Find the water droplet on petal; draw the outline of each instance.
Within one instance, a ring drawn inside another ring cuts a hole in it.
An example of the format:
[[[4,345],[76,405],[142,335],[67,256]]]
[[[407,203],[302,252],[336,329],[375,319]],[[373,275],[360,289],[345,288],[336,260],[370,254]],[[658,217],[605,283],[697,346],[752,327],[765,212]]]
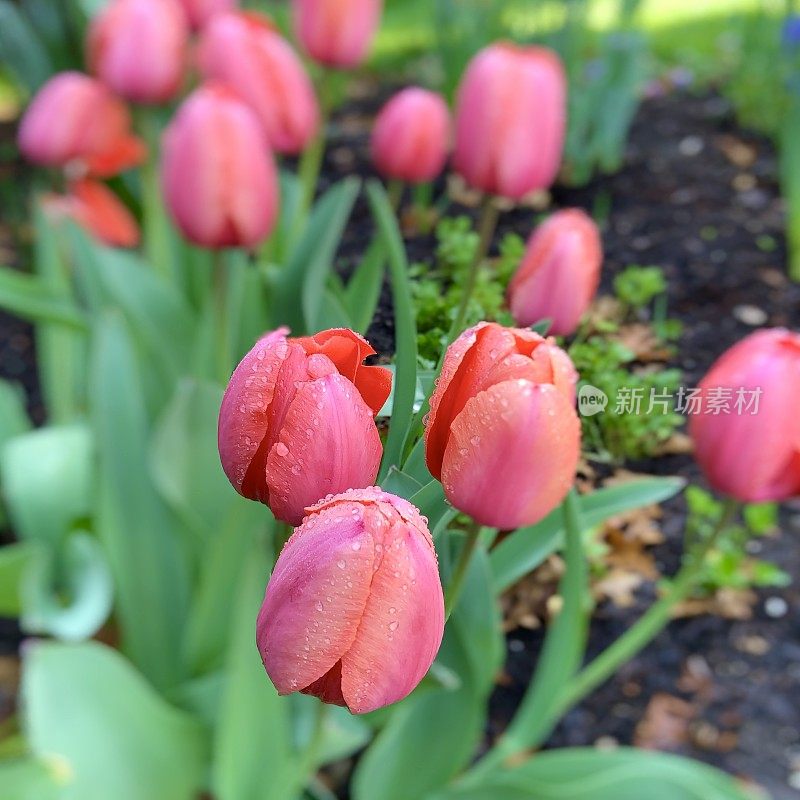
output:
[[[322,612],[324,609],[323,603],[321,601],[317,601],[316,606],[317,611],[318,611]]]
[[[279,442],[276,446],[276,451],[279,456],[284,457],[288,455],[289,451],[288,447],[282,442]]]

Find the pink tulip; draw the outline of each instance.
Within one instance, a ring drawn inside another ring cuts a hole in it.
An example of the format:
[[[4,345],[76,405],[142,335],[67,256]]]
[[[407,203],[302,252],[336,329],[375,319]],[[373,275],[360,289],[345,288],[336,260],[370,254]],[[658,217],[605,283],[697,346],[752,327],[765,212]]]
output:
[[[172,99],[180,89],[187,64],[188,24],[180,4],[175,0],[114,0],[92,20],[87,41],[89,69],[123,98],[140,103],[161,103]]]
[[[800,416],[797,412],[797,399],[800,395],[800,334],[783,329],[770,329],[753,333],[728,350],[713,366],[700,385],[702,404],[690,417],[690,433],[694,441],[696,458],[712,487],[743,502],[781,501],[800,495]]]
[[[284,547],[274,569],[257,622],[257,643],[267,672],[281,695],[298,691],[316,696],[325,702],[345,706],[354,714],[365,713],[401,700],[413,690],[428,671],[441,643],[444,625],[444,603],[433,542],[425,520],[411,503],[375,487],[332,496],[308,509],[309,514]]]
[[[374,418],[388,397],[391,387],[391,371],[381,367],[363,366],[364,359],[376,353],[362,337],[347,329],[329,330],[307,338],[287,339],[286,327],[264,336],[239,364],[230,381],[221,407],[218,438],[222,467],[236,490],[244,496],[267,504],[278,519],[296,525],[302,520],[304,509],[330,493],[368,486],[375,481],[383,451]]]
[[[217,14],[234,10],[238,4],[237,0],[179,0],[182,6],[185,14],[191,26],[195,30],[200,30]]]
[[[580,452],[580,426],[574,406],[577,375],[567,354],[550,341],[528,330],[506,328],[494,323],[482,323],[462,334],[447,350],[439,382],[431,399],[431,408],[425,435],[426,459],[431,475],[442,481],[448,501],[483,525],[507,529],[533,524],[545,516],[564,498],[572,484]]]
[[[275,165],[263,131],[254,113],[223,85],[209,84],[198,89],[184,101],[163,136],[162,179],[167,206],[177,226],[190,241],[206,247],[254,247],[266,239],[274,227],[278,210],[278,185]]]
[[[67,195],[45,195],[42,201],[45,212],[53,218],[68,218],[78,223],[102,243],[116,247],[134,247],[139,243],[140,233],[137,222],[129,210],[109,188],[100,182],[88,179],[82,179],[71,184]]]
[[[574,332],[595,296],[599,284],[602,259],[602,244],[598,227],[589,216],[578,208],[556,212],[537,228],[529,240],[525,256],[508,289],[509,306],[515,321],[521,326],[530,326],[544,319],[552,319],[551,332],[557,335],[568,335]]]
[[[482,50],[469,64],[458,91],[456,111],[456,138],[454,166],[470,185],[486,192],[517,200],[534,191],[549,187],[555,179],[561,162],[566,122],[566,78],[561,62],[555,53],[543,47],[521,47],[507,43],[496,43]]]
[[[199,46],[199,66],[204,77],[226,83],[255,111],[264,127],[271,145],[277,152],[294,155],[302,151],[316,135],[319,124],[319,108],[312,83],[297,55],[266,17],[252,12],[218,14],[203,30]]]
[[[319,63],[332,67],[351,68],[361,63],[366,57],[380,22],[383,0],[292,0],[294,30],[297,38],[308,55]]]
[[[25,113],[19,126],[18,141],[21,152],[30,161],[47,166],[68,168],[70,175],[78,177],[89,174],[105,177],[114,175],[142,162],[146,156],[146,150],[142,142],[132,134],[130,114],[124,104],[100,82],[77,72],[62,72],[50,79],[37,93]]]
[[[440,174],[447,159],[451,133],[450,113],[446,103],[440,95],[420,88],[410,87],[395,95],[382,109],[374,126],[371,143],[372,157],[378,171],[385,177],[415,183],[430,181]]]

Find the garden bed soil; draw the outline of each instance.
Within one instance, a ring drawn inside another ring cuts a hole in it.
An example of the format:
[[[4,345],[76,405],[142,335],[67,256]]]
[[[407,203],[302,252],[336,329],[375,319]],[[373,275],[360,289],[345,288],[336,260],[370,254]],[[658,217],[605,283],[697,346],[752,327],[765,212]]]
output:
[[[685,325],[675,362],[685,371],[685,385],[693,386],[721,352],[758,326],[784,325],[800,329],[800,289],[786,281],[782,202],[779,197],[775,152],[766,140],[736,128],[731,107],[719,96],[680,93],[647,100],[636,118],[622,171],[579,189],[557,187],[553,194],[554,207],[580,206],[591,212],[606,208],[604,289],[609,291],[614,275],[631,264],[662,266],[669,281],[669,313]],[[800,799],[800,757],[800,588],[796,583],[787,589],[758,592],[749,619],[733,621],[709,614],[676,621],[638,657],[566,716],[549,740],[547,747],[633,744],[674,751],[711,763],[767,789],[776,800]],[[487,744],[506,727],[533,673],[541,647],[543,631],[518,628],[507,635],[508,659],[491,701]],[[367,150],[369,119],[379,104],[372,98],[359,99],[335,119],[333,144],[326,159],[325,177],[329,182],[350,174],[371,175]],[[0,376],[22,382],[35,418],[41,420],[30,326],[0,313]],[[592,622],[588,655],[597,654],[630,626],[655,597],[655,585],[650,581],[637,589],[634,605],[623,609],[608,602],[599,605]],[[800,573],[800,504],[783,513],[780,534],[760,541],[760,556],[774,561],[796,578]],[[659,572],[669,576],[678,566],[685,509],[682,499],[671,501],[660,525],[666,540],[652,551]],[[16,672],[7,656],[17,650],[20,635],[12,623],[0,624],[0,715],[6,712]],[[372,228],[364,201],[359,199],[355,223],[347,232],[342,255],[343,269],[351,268],[368,243]],[[689,455],[677,455],[626,466],[637,471],[701,480]],[[394,344],[390,296],[386,292],[368,337],[380,353],[390,353]],[[529,209],[505,214],[499,230],[529,234],[533,216]],[[408,240],[411,260],[428,259],[433,239],[422,236]]]

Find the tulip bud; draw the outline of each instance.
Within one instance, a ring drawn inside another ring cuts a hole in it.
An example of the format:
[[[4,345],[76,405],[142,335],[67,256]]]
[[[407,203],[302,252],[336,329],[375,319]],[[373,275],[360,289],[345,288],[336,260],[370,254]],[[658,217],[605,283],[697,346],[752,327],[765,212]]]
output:
[[[316,696],[325,702],[345,706],[354,714],[365,713],[401,700],[413,690],[428,671],[441,643],[444,625],[444,603],[433,542],[425,520],[411,503],[375,487],[332,496],[308,509],[309,514],[284,547],[274,569],[257,622],[257,643],[265,667],[280,695],[298,691]]]
[[[200,30],[217,14],[234,10],[238,4],[237,0],[179,0],[182,6],[187,19],[191,27],[195,30]]]
[[[125,105],[100,82],[77,72],[62,72],[50,79],[37,93],[26,111],[19,126],[18,141],[21,152],[30,161],[42,165],[66,168],[71,175],[78,177],[88,174],[107,177],[139,164],[146,158],[146,150],[142,142],[131,133],[130,115]]]
[[[574,332],[595,296],[599,284],[602,259],[602,244],[598,227],[589,216],[578,208],[556,212],[537,228],[529,240],[524,258],[508,288],[508,299],[511,313],[519,326],[530,326],[544,319],[552,320],[550,331],[556,335],[568,335]]]
[[[456,136],[454,167],[470,185],[486,192],[517,200],[534,191],[549,187],[555,178],[561,163],[566,121],[566,77],[560,60],[553,51],[540,47],[522,47],[507,43],[496,43],[479,52],[469,64],[458,91],[456,107]]]
[[[446,103],[440,95],[420,88],[412,87],[399,92],[383,107],[374,126],[371,143],[372,157],[378,171],[386,177],[414,183],[429,181],[440,175],[446,161],[450,143],[451,127],[450,114]]]
[[[275,165],[263,131],[252,111],[224,86],[208,84],[195,91],[184,102],[163,135],[162,162],[162,179],[167,206],[177,226],[190,241],[206,247],[254,247],[266,239],[274,227],[278,210],[278,185]]]
[[[224,82],[255,111],[265,129],[270,144],[277,152],[294,155],[302,151],[315,136],[319,125],[319,110],[313,86],[299,58],[289,44],[277,31],[266,17],[250,12],[217,15],[204,29],[199,46],[199,67],[204,77]]]
[[[712,487],[743,502],[782,501],[800,495],[800,419],[796,407],[800,391],[800,335],[782,328],[755,332],[727,351],[712,367],[700,384],[700,406],[691,413],[689,431],[695,445],[695,457]]]
[[[45,195],[42,201],[45,212],[55,218],[69,218],[83,227],[102,243],[116,247],[134,247],[139,243],[140,233],[136,220],[128,209],[110,189],[102,183],[87,178],[70,184],[68,195]]]
[[[427,465],[432,475],[443,483],[446,496],[453,505],[483,525],[507,529],[533,524],[550,512],[564,498],[572,484],[580,452],[580,424],[574,406],[577,375],[567,354],[550,341],[528,330],[506,328],[494,323],[481,323],[461,335],[447,350],[438,384],[431,399],[425,439]]]
[[[220,412],[218,438],[222,467],[236,490],[245,497],[268,504],[276,518],[295,525],[301,521],[304,509],[328,494],[371,485],[377,476],[383,447],[373,419],[387,399],[391,388],[391,371],[381,367],[363,366],[364,358],[376,353],[362,337],[346,328],[321,332],[312,337],[287,339],[285,327],[262,338],[237,367],[229,383]]]
[[[118,94],[131,101],[142,103],[161,103],[169,100],[179,91],[187,64],[188,24],[182,9],[176,0],[114,0],[92,20],[87,41],[89,69]]]
[[[319,63],[332,67],[347,68],[355,67],[365,59],[380,22],[383,0],[292,0],[293,20],[295,35],[308,55]]]

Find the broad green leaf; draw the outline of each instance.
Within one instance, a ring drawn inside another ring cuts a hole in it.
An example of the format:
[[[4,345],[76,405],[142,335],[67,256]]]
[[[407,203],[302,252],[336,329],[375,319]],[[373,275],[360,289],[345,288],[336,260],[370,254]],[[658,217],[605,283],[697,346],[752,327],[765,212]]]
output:
[[[92,798],[113,798],[117,800],[193,800],[201,789],[207,762],[203,728],[195,719],[167,704],[120,653],[98,643],[66,644],[37,642],[29,645],[24,658],[22,686],[24,726],[33,755],[59,765],[61,777],[59,800],[88,800]]]
[[[349,328],[355,330],[355,326],[349,312],[342,301],[341,297],[333,290],[328,286],[324,292],[324,299],[318,311],[315,328],[321,330],[335,328]]]
[[[148,466],[148,443],[150,428],[146,415],[140,373],[133,346],[123,320],[115,313],[98,320],[91,366],[92,404],[92,421],[99,458],[99,472],[96,522],[98,534],[105,547],[114,578],[117,594],[117,608],[124,650],[139,669],[158,687],[174,686],[179,682],[182,667],[180,648],[176,645],[185,626],[188,596],[188,565],[175,520],[161,500],[150,480]]]
[[[68,426],[46,427],[24,433],[6,442],[0,453],[0,474],[5,504],[19,538],[56,544],[76,520],[88,516],[92,506],[93,449],[90,430],[82,423]]]
[[[113,584],[110,570],[101,547],[95,539],[85,532],[75,530],[59,548],[43,550],[40,556],[31,562],[23,579],[21,596],[22,600],[21,627],[28,634],[48,634],[65,641],[78,641],[88,638],[96,633],[109,616],[113,602]]]
[[[17,4],[6,0],[0,0],[0,60],[14,75],[19,84],[26,87],[31,93],[37,90],[53,73],[54,69],[45,46],[30,23],[22,13]]]
[[[25,403],[25,397],[21,387],[8,381],[0,380],[0,455],[6,442],[30,429],[31,425],[26,412]],[[0,528],[6,527],[6,514],[2,499],[2,486],[0,486]],[[0,472],[0,482],[3,476]]]
[[[253,798],[281,800],[293,797],[304,782],[304,768],[292,752],[288,714],[289,702],[279,696],[265,673],[255,642],[255,623],[263,598],[270,567],[263,538],[251,535],[248,539],[249,555],[237,583],[237,597],[229,624],[232,630],[218,723],[215,730],[211,788],[219,800],[249,800]]]
[[[417,388],[417,339],[416,318],[411,296],[406,252],[395,215],[385,191],[378,181],[370,180],[367,190],[370,207],[388,256],[390,281],[394,306],[396,350],[395,366],[394,397],[392,408],[392,423],[385,447],[380,476],[386,475],[391,466],[401,466],[406,443],[412,422]]]
[[[496,592],[502,592],[538,566],[561,547],[563,540],[563,521],[560,509],[556,510],[536,525],[520,529],[507,537],[494,548],[491,554],[491,562]],[[645,478],[620,485],[597,490],[580,498],[581,513],[587,527],[597,526],[610,517],[640,507],[665,501],[680,492],[686,483],[681,478]]]
[[[0,268],[0,307],[9,312],[35,323],[53,323],[79,331],[86,331],[88,327],[86,316],[76,305],[58,295],[39,277],[7,268]]]
[[[390,493],[395,494],[410,500],[411,497],[415,495],[424,487],[413,478],[395,467],[391,467],[385,479],[381,483],[381,487],[386,491]]]
[[[345,300],[352,319],[354,329],[361,334],[365,334],[373,319],[379,302],[384,279],[386,254],[382,241],[377,237],[373,241],[348,282],[345,291]]]
[[[61,783],[64,777],[57,760],[49,763],[43,759],[38,760],[29,756],[16,758],[0,761],[0,786],[2,787],[4,800],[58,800]]]
[[[427,518],[430,530],[434,534],[443,524],[447,524],[459,513],[449,503],[445,497],[442,485],[439,481],[432,480],[410,497],[409,501],[419,509],[423,516]]]
[[[671,800],[753,800],[761,795],[751,794],[725,774],[701,763],[676,756],[626,748],[610,751],[577,748],[549,751],[535,755],[523,765],[512,769],[499,769],[486,775],[478,782],[467,779],[459,786],[436,795],[429,800],[580,800]]]
[[[0,550],[0,617],[17,618],[21,612],[21,589],[25,574],[32,563],[42,552],[35,542],[23,542],[3,546]]]

